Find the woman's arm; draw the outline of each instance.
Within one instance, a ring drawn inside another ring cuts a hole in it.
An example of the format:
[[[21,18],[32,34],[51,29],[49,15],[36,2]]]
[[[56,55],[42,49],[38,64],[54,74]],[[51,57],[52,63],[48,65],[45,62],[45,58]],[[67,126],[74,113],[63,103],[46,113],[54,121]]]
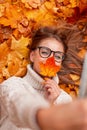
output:
[[[67,104],[62,104],[54,106],[54,105],[50,107],[49,105],[40,95],[36,94],[36,97],[30,90],[30,93],[25,89],[24,84],[19,84],[23,82],[20,79],[20,81],[15,79],[15,80],[11,78],[11,79],[3,83],[0,87],[0,98],[4,107],[8,114],[11,121],[13,121],[13,123],[19,127],[27,127],[32,129],[33,130],[39,130],[41,127],[41,130],[87,130],[87,99],[80,100],[80,99],[77,100]]]
[[[37,117],[38,123],[41,128],[41,130],[87,130],[87,99],[82,99],[84,100],[77,100],[67,104],[62,104],[57,106],[53,106],[47,109],[43,109],[39,111],[38,110]]]

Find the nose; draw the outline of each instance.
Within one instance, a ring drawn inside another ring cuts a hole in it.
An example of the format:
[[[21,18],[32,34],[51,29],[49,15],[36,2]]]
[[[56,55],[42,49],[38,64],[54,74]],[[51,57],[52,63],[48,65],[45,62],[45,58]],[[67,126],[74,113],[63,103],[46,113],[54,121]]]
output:
[[[52,51],[49,57],[54,57],[54,52]]]
[[[49,59],[53,58],[52,59],[52,61],[56,62],[55,61],[54,53],[53,50],[48,58]]]

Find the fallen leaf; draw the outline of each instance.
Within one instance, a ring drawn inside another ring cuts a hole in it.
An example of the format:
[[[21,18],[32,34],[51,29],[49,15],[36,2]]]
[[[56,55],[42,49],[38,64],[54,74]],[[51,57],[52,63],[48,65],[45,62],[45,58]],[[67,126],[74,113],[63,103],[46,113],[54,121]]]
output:
[[[4,25],[5,26],[11,26],[13,28],[17,28],[18,21],[19,21],[23,19],[23,14],[21,10],[18,6],[14,5],[11,5],[7,4],[9,5],[5,7],[4,15],[1,17],[0,18],[0,24]]]
[[[28,58],[29,51],[28,46],[30,42],[30,39],[28,38],[26,38],[22,36],[19,40],[16,40],[13,36],[12,39],[11,50],[16,51],[16,52],[19,56],[21,59],[26,58]]]

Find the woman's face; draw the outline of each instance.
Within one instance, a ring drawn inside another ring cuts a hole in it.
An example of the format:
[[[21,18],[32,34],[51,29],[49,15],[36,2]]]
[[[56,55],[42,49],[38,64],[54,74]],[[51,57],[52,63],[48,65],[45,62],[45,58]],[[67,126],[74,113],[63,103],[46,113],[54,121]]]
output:
[[[43,40],[39,43],[39,44],[37,48],[38,49],[36,49],[30,53],[30,59],[33,64],[33,69],[38,73],[40,73],[40,62],[45,63],[48,58],[50,57],[54,57],[55,61],[55,64],[59,66],[60,64],[61,66],[62,60],[61,59],[64,54],[64,48],[62,44],[63,43],[58,42],[55,38],[47,38]]]

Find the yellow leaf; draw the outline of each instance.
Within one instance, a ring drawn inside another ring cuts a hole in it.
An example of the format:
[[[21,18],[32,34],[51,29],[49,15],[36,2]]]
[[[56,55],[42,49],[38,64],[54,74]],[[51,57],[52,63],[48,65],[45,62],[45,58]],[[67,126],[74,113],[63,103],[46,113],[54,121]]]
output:
[[[0,17],[2,17],[4,13],[5,7],[2,3],[0,6]]]
[[[6,58],[10,50],[9,49],[8,44],[7,46],[6,42],[5,42],[1,44],[0,47],[0,63],[2,59],[3,60],[6,60]]]
[[[29,51],[28,46],[30,43],[30,39],[28,38],[26,38],[22,36],[19,40],[16,40],[13,36],[12,39],[11,50],[16,51],[16,52],[20,58],[28,58]]]
[[[3,16],[1,17],[0,18],[0,24],[4,25],[5,26],[9,26],[9,25],[13,28],[17,28],[17,25],[18,21],[22,20],[23,16],[23,14],[21,10],[18,6],[15,5],[11,5],[7,4],[9,5],[5,7],[5,11]]]
[[[79,0],[70,0],[71,6],[73,8],[77,6],[78,6],[78,4]]]
[[[79,80],[80,77],[79,76],[74,74],[70,74],[70,78],[71,77],[73,81]]]
[[[17,57],[16,53],[12,51],[12,52],[9,53],[7,61],[8,65],[7,69],[11,77],[13,75],[19,76],[23,75],[25,72],[27,63],[29,63],[24,59],[25,60],[21,60],[21,59]]]

